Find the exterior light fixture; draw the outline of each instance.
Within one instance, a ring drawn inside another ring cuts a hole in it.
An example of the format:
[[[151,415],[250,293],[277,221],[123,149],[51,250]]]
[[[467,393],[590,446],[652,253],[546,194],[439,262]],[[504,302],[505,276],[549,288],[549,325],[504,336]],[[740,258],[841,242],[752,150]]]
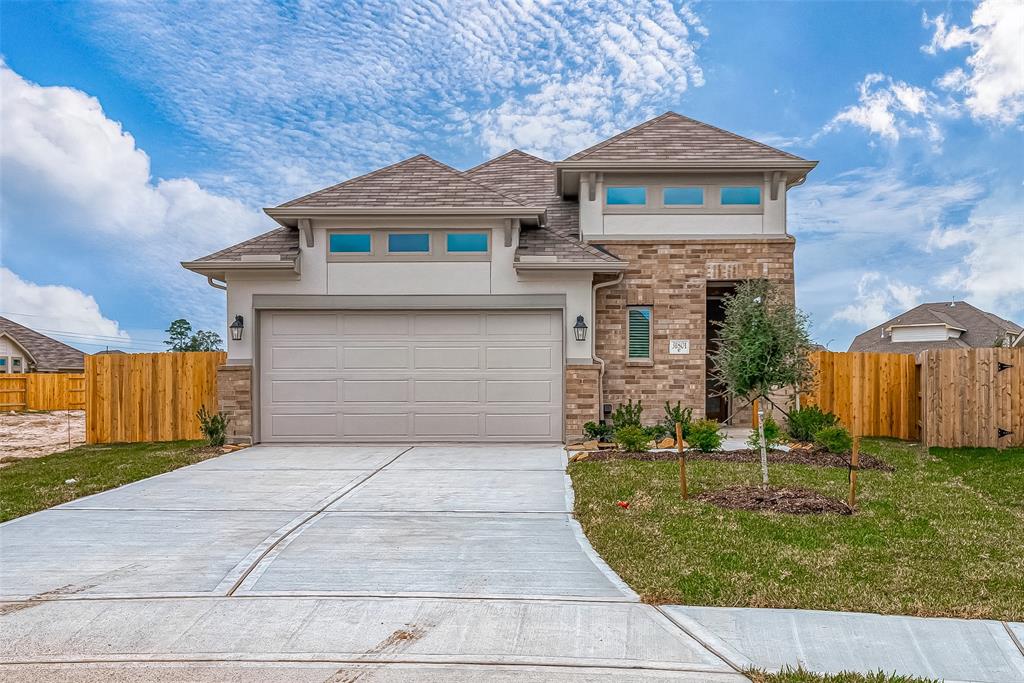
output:
[[[582,315],[578,315],[575,325],[573,327],[574,334],[576,341],[582,342],[586,340],[588,327],[586,324]]]
[[[242,315],[236,315],[234,320],[229,327],[230,336],[233,341],[241,341],[244,325],[244,321]]]

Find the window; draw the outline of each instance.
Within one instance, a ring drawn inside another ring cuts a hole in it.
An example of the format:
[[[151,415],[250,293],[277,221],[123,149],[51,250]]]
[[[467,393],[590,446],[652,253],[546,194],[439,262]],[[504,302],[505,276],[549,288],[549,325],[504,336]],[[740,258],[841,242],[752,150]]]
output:
[[[756,186],[749,186],[745,187],[721,187],[721,205],[759,205],[761,202],[761,188]]]
[[[14,357],[11,361],[12,365],[11,370],[12,373],[19,373],[23,372],[22,363],[22,359],[18,357]]]
[[[430,249],[430,238],[428,233],[388,233],[388,253],[429,253]]]
[[[479,253],[488,251],[488,233],[448,233],[446,236],[446,250],[450,253]]]
[[[371,246],[372,242],[370,234],[340,233],[330,234],[329,247],[331,253],[363,253],[367,254],[371,253]]]
[[[608,187],[606,190],[606,204],[611,205],[642,205],[646,204],[646,187]]]
[[[634,307],[628,309],[628,359],[651,359],[651,309],[647,307]]]
[[[667,206],[679,205],[696,206],[700,206],[704,204],[704,190],[700,187],[665,187],[663,195],[663,203]]]

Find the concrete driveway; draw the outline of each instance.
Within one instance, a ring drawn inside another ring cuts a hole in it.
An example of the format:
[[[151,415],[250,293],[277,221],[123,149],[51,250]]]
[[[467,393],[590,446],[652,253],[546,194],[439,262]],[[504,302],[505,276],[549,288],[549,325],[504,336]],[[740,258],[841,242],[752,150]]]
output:
[[[302,447],[259,446],[5,523],[0,530],[0,675],[7,680],[200,680],[293,681],[505,680],[582,681],[609,674],[618,680],[745,681],[709,641],[695,639],[667,614],[640,603],[591,550],[571,514],[571,494],[560,447]]]

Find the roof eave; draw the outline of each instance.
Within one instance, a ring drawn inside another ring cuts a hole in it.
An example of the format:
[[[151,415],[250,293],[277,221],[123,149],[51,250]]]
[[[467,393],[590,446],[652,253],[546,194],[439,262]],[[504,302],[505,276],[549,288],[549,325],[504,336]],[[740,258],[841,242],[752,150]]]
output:
[[[296,227],[299,218],[318,218],[364,216],[483,216],[531,218],[543,215],[546,207],[538,206],[524,206],[522,207],[271,207],[263,209],[265,213],[284,227]]]
[[[550,270],[560,271],[562,270],[579,271],[602,272],[619,272],[627,269],[629,263],[625,262],[599,262],[595,261],[587,262],[568,262],[554,263],[548,262],[526,263],[516,261],[513,266],[517,270],[543,271]]]
[[[818,165],[818,161],[798,159],[763,159],[688,161],[640,160],[632,161],[584,160],[553,162],[557,170],[595,170],[602,169],[655,171],[660,170],[683,170],[687,169],[710,170],[722,168],[733,170],[770,170],[789,169],[809,171]]]
[[[263,271],[292,272],[299,273],[299,261],[297,257],[273,261],[239,261],[235,260],[205,261],[194,261],[180,262],[181,267],[204,276],[223,280],[224,274],[228,271],[236,272],[243,271]]]

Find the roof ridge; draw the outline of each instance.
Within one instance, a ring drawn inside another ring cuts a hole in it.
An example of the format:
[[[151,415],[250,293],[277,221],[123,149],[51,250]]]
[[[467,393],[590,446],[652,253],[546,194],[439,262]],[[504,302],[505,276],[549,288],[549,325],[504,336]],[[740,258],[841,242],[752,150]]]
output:
[[[462,172],[468,174],[488,166],[514,154],[516,154],[540,161],[550,166],[555,163],[525,152],[516,148],[514,148],[498,156],[482,162]]]
[[[519,199],[493,187],[468,176],[466,172],[461,171],[427,155],[422,155],[427,160],[457,175],[466,181],[474,184],[482,188],[495,193],[515,203],[520,206],[528,206]]]
[[[804,159],[793,154],[753,139],[700,120],[670,111],[666,114],[672,114],[676,116],[708,127],[720,132],[756,145],[774,152],[778,152],[797,159],[804,160]]]
[[[578,160],[590,155],[616,141],[650,126],[675,112],[668,111],[656,117],[640,123],[605,140],[583,150],[575,153],[566,158],[565,160]]]
[[[342,181],[299,197],[278,205],[278,208],[283,207],[287,207],[312,197],[335,189],[343,185],[363,180],[393,169],[412,161],[422,157],[430,159],[428,155],[420,153],[394,163]]]

